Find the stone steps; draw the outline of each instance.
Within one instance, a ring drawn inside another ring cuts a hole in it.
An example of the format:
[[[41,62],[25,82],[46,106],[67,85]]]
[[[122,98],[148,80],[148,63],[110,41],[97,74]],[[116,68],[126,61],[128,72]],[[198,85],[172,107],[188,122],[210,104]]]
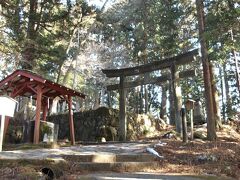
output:
[[[148,154],[90,154],[88,155],[65,155],[61,156],[66,160],[68,161],[81,162],[88,162],[101,163],[105,163],[124,162],[151,162],[155,160],[155,159],[152,155]]]
[[[70,161],[74,163],[73,169],[75,170],[79,170],[91,172],[98,171],[108,171],[127,172],[142,171],[145,169],[149,169],[149,168],[153,169],[157,168],[158,164],[156,160],[152,155],[143,153],[144,154],[100,154],[78,155],[64,155],[63,158],[68,161]]]
[[[103,171],[110,172],[108,171],[119,172],[132,172],[143,171],[147,169],[153,169],[157,168],[158,164],[157,162],[124,162],[106,163],[102,163],[84,162],[80,162],[74,164],[73,170],[78,170],[92,172]]]

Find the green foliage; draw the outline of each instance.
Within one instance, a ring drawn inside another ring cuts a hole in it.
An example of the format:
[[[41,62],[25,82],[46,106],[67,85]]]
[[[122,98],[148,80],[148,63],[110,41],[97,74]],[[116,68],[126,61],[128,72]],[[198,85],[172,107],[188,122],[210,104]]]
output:
[[[142,0],[120,1],[104,11],[90,6],[83,0],[52,1],[48,0],[39,1],[35,0],[0,1],[2,10],[0,16],[0,56],[1,77],[18,68],[26,68],[31,69],[48,78],[88,94],[88,108],[92,106],[99,93],[107,84],[116,83],[116,79],[107,82],[101,71],[102,68],[117,68],[134,66],[160,60],[198,47],[198,33],[196,15],[195,2],[187,0],[173,0],[169,1],[155,0]],[[236,112],[239,107],[240,98],[236,86],[235,68],[232,54],[233,50],[239,52],[240,46],[239,18],[240,14],[239,2],[235,0],[222,1],[214,0],[206,0],[205,4],[206,26],[205,36],[208,43],[209,58],[218,71],[216,71],[216,82],[219,90],[222,83],[229,84],[230,101],[225,102],[229,116],[232,112]],[[197,69],[197,77],[181,80],[183,98],[203,99],[203,84],[201,62],[198,58],[195,64],[183,66],[180,70]],[[148,91],[149,107],[152,112],[157,112],[160,106],[159,89],[157,85],[148,85]],[[129,110],[138,111],[144,98],[144,92],[140,92],[135,89],[129,90]],[[118,105],[116,91],[114,94],[112,105]],[[225,74],[219,75],[220,67],[226,65]],[[149,74],[150,78],[166,72],[161,71]],[[129,77],[132,82],[137,77]],[[223,90],[220,95],[225,95]],[[225,82],[220,81],[225,78]]]
[[[77,26],[85,26],[84,24],[80,24],[84,16],[88,16],[92,9],[87,5],[85,1],[67,1],[67,3],[56,1],[44,1],[40,2],[35,0],[25,1],[15,0],[17,1],[12,1],[2,2],[2,13],[1,15],[4,22],[2,29],[5,33],[1,39],[8,38],[7,42],[1,41],[0,47],[5,47],[11,52],[15,51],[15,54],[19,56],[19,61],[15,61],[16,68],[27,68],[39,72],[43,75],[53,80],[57,80],[57,75],[63,64],[69,56],[73,56],[76,50],[70,52],[68,49],[70,41],[74,31]],[[5,52],[0,48],[1,52]]]
[[[209,57],[211,61],[215,63],[221,72],[223,71],[221,76],[216,77],[216,79],[221,79],[217,82],[220,88],[222,83],[225,87],[225,92],[222,88],[221,95],[226,97],[226,100],[222,101],[223,107],[226,106],[226,109],[222,111],[226,111],[228,117],[232,117],[236,113],[239,108],[240,97],[239,94],[240,93],[237,89],[236,80],[236,72],[235,59],[233,56],[233,52],[239,52],[240,48],[239,44],[240,36],[240,24],[239,20],[240,12],[240,5],[238,1],[234,0],[227,1],[209,1],[207,5],[208,11],[206,16],[207,26],[206,33],[206,37],[208,41],[208,48],[210,53]],[[225,66],[223,70],[221,68],[221,66]],[[224,80],[226,82],[220,82]]]

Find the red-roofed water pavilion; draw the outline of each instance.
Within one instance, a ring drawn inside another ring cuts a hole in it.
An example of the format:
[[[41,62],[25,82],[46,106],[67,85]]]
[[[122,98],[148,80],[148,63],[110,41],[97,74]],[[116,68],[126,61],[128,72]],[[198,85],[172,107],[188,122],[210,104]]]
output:
[[[59,97],[67,101],[68,105],[69,113],[69,118],[70,132],[71,144],[74,145],[75,143],[74,125],[73,120],[72,101],[72,97],[76,96],[84,99],[85,95],[81,93],[46,79],[36,74],[26,70],[17,70],[2,80],[0,82],[0,95],[7,95],[13,98],[20,96],[31,97],[36,100],[36,115],[34,133],[33,144],[39,144],[40,124],[40,119],[41,111],[43,114],[43,119],[45,122],[48,110],[48,101],[51,105],[55,97]],[[6,134],[9,122],[9,116],[5,122],[4,134]]]

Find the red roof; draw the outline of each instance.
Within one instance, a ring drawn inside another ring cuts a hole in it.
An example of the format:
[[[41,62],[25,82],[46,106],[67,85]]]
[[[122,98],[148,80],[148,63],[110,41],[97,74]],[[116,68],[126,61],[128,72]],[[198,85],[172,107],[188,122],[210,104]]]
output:
[[[17,70],[2,80],[0,82],[0,94],[6,94],[16,96],[25,96],[27,97],[32,96],[35,100],[36,98],[36,88],[38,85],[42,85],[43,92],[43,96],[51,98],[59,97],[68,95],[73,96],[77,96],[82,98],[86,98],[84,97],[87,96],[82,93],[76,91],[54,82],[46,79],[32,72],[25,70]]]

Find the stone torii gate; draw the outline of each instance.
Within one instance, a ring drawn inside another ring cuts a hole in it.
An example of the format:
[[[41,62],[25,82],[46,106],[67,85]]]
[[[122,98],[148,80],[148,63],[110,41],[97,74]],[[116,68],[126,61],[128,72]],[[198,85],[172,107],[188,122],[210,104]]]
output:
[[[81,93],[46,79],[32,72],[25,70],[17,70],[11,74],[4,79],[0,81],[0,95],[7,95],[13,98],[19,96],[23,96],[28,97],[32,96],[32,98],[36,100],[36,116],[34,130],[34,137],[33,141],[35,145],[39,143],[40,121],[41,111],[43,111],[42,116],[43,114],[43,120],[46,121],[46,119],[48,108],[48,102],[51,104],[56,96],[67,101],[69,109],[69,118],[70,134],[71,144],[74,145],[75,143],[74,124],[73,120],[72,101],[72,97],[76,96],[80,97],[84,99],[85,95]],[[5,127],[4,134],[6,134],[9,122],[9,116],[5,122]]]
[[[120,120],[119,128],[119,132],[120,140],[125,141],[126,139],[126,105],[125,107],[126,101],[126,88],[132,88],[140,85],[151,84],[157,84],[162,83],[170,79],[171,84],[171,88],[173,96],[174,102],[174,114],[177,132],[181,132],[182,127],[181,126],[181,121],[180,110],[182,105],[181,98],[179,92],[179,79],[186,77],[191,77],[195,75],[195,71],[191,70],[180,72],[177,70],[177,66],[186,64],[190,63],[194,61],[196,55],[198,55],[198,49],[176,56],[158,61],[156,61],[146,64],[134,67],[129,68],[117,69],[103,69],[102,71],[106,76],[110,78],[115,77],[120,77],[120,84],[111,85],[107,86],[107,90],[115,90],[119,89],[119,95],[120,93],[119,102],[119,122]],[[126,76],[131,76],[143,74],[158,70],[168,69],[167,68],[171,69],[171,73],[162,76],[149,79],[138,80],[131,82],[126,82]]]

